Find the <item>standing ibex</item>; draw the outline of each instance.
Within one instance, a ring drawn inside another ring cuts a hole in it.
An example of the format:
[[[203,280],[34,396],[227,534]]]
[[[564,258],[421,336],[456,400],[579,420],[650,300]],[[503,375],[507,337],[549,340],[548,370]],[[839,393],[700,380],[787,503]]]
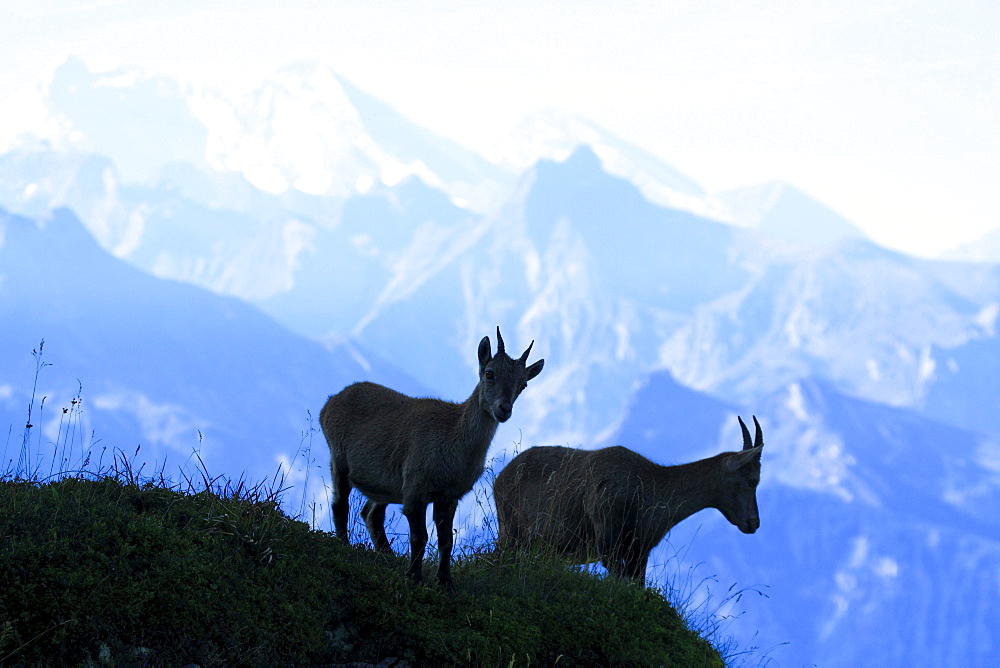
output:
[[[532,447],[515,457],[495,478],[494,489],[501,548],[540,546],[579,564],[600,560],[608,571],[643,583],[649,554],[674,525],[704,508],[715,508],[744,533],[753,533],[760,527],[755,491],[759,480],[763,441],[760,424],[754,416],[756,432],[753,444],[745,423],[739,418],[744,440],[744,449],[677,466],[660,466],[621,445],[590,451],[554,446]]]
[[[350,489],[356,488],[368,497],[361,513],[376,550],[392,553],[384,528],[386,504],[402,503],[410,534],[410,566],[407,574],[416,581],[422,580],[422,561],[428,536],[426,528],[426,507],[433,502],[433,517],[438,533],[440,560],[437,579],[448,588],[453,587],[450,571],[454,516],[459,499],[469,492],[484,470],[486,454],[499,423],[509,419],[516,398],[543,368],[544,360],[525,366],[532,345],[516,360],[507,355],[497,327],[497,356],[492,356],[489,337],[484,337],[478,346],[479,382],[470,397],[461,404],[430,398],[412,398],[370,381],[355,383],[328,399],[320,414],[320,423],[330,449],[333,487],[333,512],[336,534],[347,543]]]

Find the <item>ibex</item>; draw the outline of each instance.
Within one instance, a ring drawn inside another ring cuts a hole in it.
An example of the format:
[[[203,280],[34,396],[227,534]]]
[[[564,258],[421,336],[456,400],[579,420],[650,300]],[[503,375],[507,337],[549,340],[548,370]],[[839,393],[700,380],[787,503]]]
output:
[[[754,443],[744,422],[739,418],[744,440],[742,451],[724,453],[691,463],[674,466],[661,466],[622,446],[586,451],[557,446],[532,447],[518,455],[497,475],[494,484],[500,548],[534,547],[550,550],[574,563],[586,563],[600,560],[609,572],[643,583],[650,552],[674,525],[704,508],[715,508],[744,533],[754,533],[760,525],[756,497],[763,441],[760,424],[754,416],[756,431]]]
[[[410,563],[407,575],[417,581],[423,580],[422,561],[427,541],[426,508],[433,502],[433,516],[438,535],[440,558],[437,580],[449,589],[453,588],[450,565],[453,542],[453,522],[458,500],[468,493],[484,471],[486,453],[499,424],[511,418],[513,404],[526,385],[543,369],[544,359],[525,366],[533,342],[517,360],[507,356],[498,326],[496,356],[492,355],[489,337],[484,337],[478,345],[479,381],[471,395],[463,404],[428,398],[413,398],[368,381],[352,384],[328,399],[320,414],[320,423],[330,449],[333,490],[333,513],[337,537],[348,543],[349,493],[355,487],[367,497],[361,513],[375,548],[381,552],[392,553],[384,528],[386,504],[403,503],[402,513],[408,521],[410,538]]]

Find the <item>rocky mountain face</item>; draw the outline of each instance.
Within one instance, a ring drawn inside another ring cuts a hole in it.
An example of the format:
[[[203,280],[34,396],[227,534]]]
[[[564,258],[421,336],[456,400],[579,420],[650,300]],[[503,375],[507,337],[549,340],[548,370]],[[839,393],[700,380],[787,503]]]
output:
[[[581,121],[553,116],[530,121],[501,168],[429,134],[327,70],[299,67],[279,73],[242,101],[127,72],[96,76],[70,62],[51,85],[52,109],[71,130],[69,144],[26,142],[0,160],[0,268],[0,424],[20,425],[34,376],[30,351],[45,337],[48,367],[40,372],[48,407],[65,406],[82,383],[86,434],[127,451],[139,444],[150,461],[188,456],[197,447],[216,473],[267,477],[313,437],[309,466],[313,485],[326,466],[323,438],[307,429],[328,394],[361,377],[460,402],[475,386],[477,341],[500,326],[508,346],[547,361],[493,441],[499,459],[533,444],[626,445],[663,464],[681,463],[741,447],[736,415],[761,419],[766,443],[760,489],[761,530],[745,537],[711,509],[681,523],[654,557],[650,575],[674,586],[692,610],[727,615],[720,633],[780,665],[988,665],[1000,647],[993,618],[1000,594],[1000,431],[989,408],[998,404],[1000,277],[994,264],[916,259],[878,248],[829,208],[782,183],[711,196],[677,170]],[[152,134],[142,123],[167,123],[174,147],[133,155],[126,137]],[[116,133],[97,122],[124,110],[156,109]],[[41,423],[40,444],[57,442],[59,414],[54,410]],[[12,427],[5,462],[22,445]]]

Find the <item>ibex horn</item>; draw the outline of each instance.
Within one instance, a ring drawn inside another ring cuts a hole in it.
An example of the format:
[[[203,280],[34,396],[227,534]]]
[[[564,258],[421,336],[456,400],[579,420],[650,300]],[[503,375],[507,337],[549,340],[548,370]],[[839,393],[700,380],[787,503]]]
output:
[[[755,436],[754,447],[763,447],[763,440],[761,426],[754,415],[753,418],[755,425]]]
[[[738,420],[742,430],[743,438],[744,442],[743,449],[745,450],[750,449],[754,446],[751,441],[751,437],[749,431],[747,427],[740,416],[738,416]],[[759,423],[757,427],[759,432]]]
[[[497,326],[497,343],[498,347],[497,351],[497,355],[503,354],[505,353],[505,349],[503,340],[501,336],[499,326]]]
[[[527,360],[531,349],[533,345],[533,339],[532,341],[528,347],[522,355],[519,360],[521,362],[525,364]]]

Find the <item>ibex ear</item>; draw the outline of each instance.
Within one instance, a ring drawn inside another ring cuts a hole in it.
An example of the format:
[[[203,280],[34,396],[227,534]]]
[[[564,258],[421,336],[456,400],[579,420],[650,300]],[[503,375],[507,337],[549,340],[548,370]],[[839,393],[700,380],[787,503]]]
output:
[[[544,358],[534,363],[526,368],[527,374],[527,380],[531,380],[535,377],[541,372],[544,365]]]
[[[762,447],[755,447],[729,454],[723,465],[724,470],[729,471],[735,471],[754,462],[759,462],[762,452]]]
[[[486,364],[492,359],[491,346],[490,341],[488,336],[484,336],[479,345],[478,350],[478,354],[480,369],[481,372]]]

